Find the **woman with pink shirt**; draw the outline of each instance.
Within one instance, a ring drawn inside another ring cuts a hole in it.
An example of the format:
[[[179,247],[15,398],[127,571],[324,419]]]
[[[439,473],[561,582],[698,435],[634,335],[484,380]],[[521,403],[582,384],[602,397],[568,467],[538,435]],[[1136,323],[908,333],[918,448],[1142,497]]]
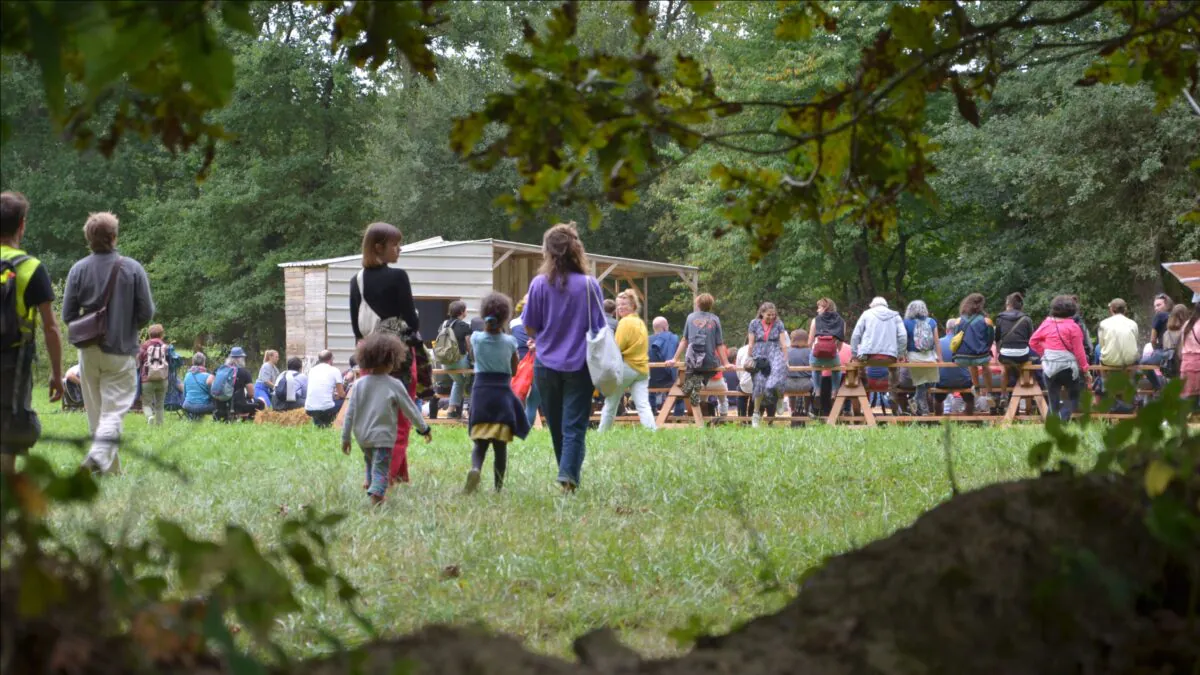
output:
[[[1185,381],[1181,396],[1185,398],[1192,398],[1195,405],[1200,406],[1200,300],[1193,304],[1190,317],[1183,327],[1180,342],[1181,361],[1180,376]]]
[[[1050,313],[1030,338],[1029,345],[1034,352],[1041,354],[1043,372],[1048,382],[1047,387],[1050,407],[1064,422],[1069,421],[1074,411],[1078,408],[1085,377],[1090,379],[1082,331],[1072,318],[1077,312],[1077,303],[1069,296],[1061,295],[1054,298],[1051,304]],[[1062,397],[1063,389],[1066,393],[1066,400]]]

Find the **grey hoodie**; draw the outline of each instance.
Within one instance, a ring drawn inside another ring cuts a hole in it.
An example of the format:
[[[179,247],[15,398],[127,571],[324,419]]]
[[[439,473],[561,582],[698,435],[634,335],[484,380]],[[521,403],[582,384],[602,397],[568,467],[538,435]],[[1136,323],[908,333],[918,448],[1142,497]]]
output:
[[[898,358],[905,357],[907,353],[907,334],[900,314],[884,306],[878,306],[868,310],[859,319],[854,329],[850,344],[853,356],[860,357],[871,354],[887,355]]]

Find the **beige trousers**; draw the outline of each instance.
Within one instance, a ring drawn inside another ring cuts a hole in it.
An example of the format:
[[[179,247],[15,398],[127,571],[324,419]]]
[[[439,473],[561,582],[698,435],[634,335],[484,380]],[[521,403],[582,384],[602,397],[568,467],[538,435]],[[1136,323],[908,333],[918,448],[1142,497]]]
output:
[[[97,345],[80,349],[81,383],[84,403],[87,413],[92,444],[83,466],[97,472],[104,473],[120,470],[118,451],[123,426],[122,417],[132,405],[137,393],[137,379],[136,357],[129,355],[117,355],[105,353]]]

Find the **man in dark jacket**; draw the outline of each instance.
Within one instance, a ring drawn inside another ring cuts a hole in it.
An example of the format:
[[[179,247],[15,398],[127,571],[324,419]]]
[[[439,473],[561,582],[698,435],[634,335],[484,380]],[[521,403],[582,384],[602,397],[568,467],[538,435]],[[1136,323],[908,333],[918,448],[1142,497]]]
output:
[[[80,348],[81,379],[92,444],[83,466],[97,473],[120,472],[118,450],[123,424],[123,416],[135,400],[138,379],[136,357],[139,350],[138,332],[153,318],[155,309],[147,273],[138,261],[121,255],[117,250],[119,220],[113,213],[92,213],[85,222],[84,232],[91,254],[75,263],[68,274],[62,309],[62,318],[68,324],[104,306],[110,281],[113,289],[108,303],[106,335],[99,343]]]

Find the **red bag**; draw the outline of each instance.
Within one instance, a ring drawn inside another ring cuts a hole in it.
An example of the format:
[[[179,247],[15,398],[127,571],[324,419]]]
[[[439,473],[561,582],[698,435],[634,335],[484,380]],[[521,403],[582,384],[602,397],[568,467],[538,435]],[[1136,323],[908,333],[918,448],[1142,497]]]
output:
[[[527,354],[518,364],[517,370],[511,381],[511,387],[513,392],[522,403],[524,403],[532,387],[533,379],[535,355],[532,349]]]
[[[827,335],[822,335],[817,337],[811,351],[813,356],[820,359],[830,359],[838,356],[837,341],[833,336]]]

